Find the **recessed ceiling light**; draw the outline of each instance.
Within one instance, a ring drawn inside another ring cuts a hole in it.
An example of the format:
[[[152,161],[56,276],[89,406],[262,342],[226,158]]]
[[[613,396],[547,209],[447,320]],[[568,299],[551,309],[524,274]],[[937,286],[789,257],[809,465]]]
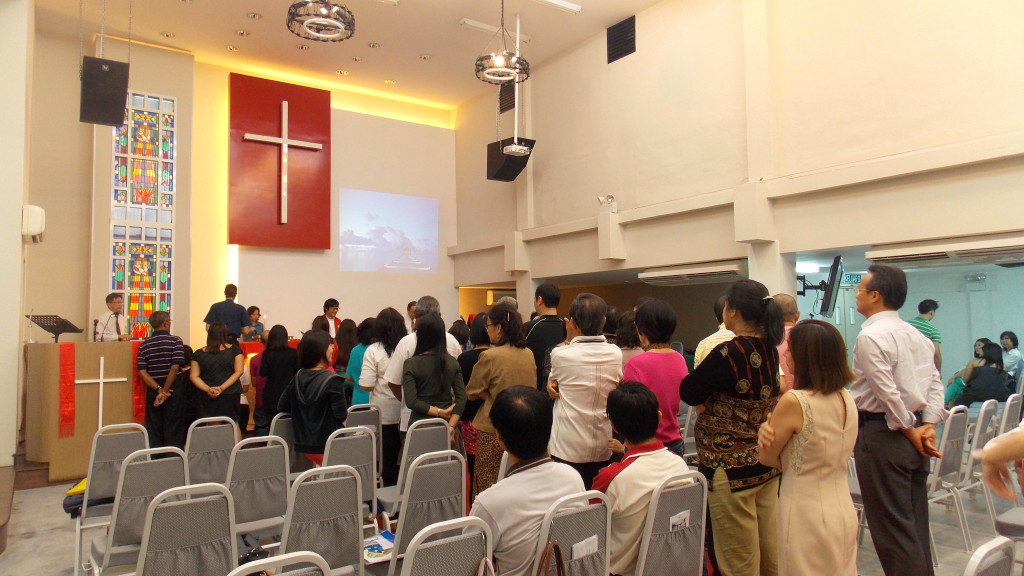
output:
[[[378,0],[382,3],[389,4],[394,6],[398,6],[400,2],[400,0]]]
[[[310,50],[310,46],[305,44],[300,44],[296,46],[297,49],[301,51],[306,51]]]
[[[237,47],[233,45],[227,45],[226,47],[228,51],[236,52],[239,50],[238,47]]]
[[[347,76],[350,74],[349,71],[345,70],[337,70],[335,73],[340,76]]]
[[[263,18],[263,15],[259,13],[255,12],[249,12],[246,17],[252,20],[259,20]]]
[[[418,57],[422,60],[426,61],[431,59],[432,57],[432,55],[428,54],[422,54]]]
[[[381,44],[377,42],[371,42],[367,44],[368,47],[372,49],[376,49],[381,47]]]
[[[396,85],[397,83],[397,81],[392,79],[385,79],[384,82],[385,84],[390,85]]]
[[[240,37],[246,37],[250,36],[251,33],[247,30],[241,29],[235,30],[235,34]]]
[[[176,36],[173,32],[165,31],[161,32],[160,33],[161,36],[166,38],[171,39],[175,38]]]
[[[358,56],[354,56],[350,59],[354,62],[358,63],[363,61],[363,57]]]

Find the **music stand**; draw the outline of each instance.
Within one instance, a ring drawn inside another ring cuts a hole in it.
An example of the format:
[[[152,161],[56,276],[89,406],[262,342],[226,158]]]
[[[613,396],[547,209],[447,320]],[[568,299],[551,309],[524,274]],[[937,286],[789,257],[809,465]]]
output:
[[[83,329],[76,327],[73,323],[68,320],[56,315],[26,315],[26,317],[37,325],[53,335],[55,343],[61,334],[68,333],[82,333]]]

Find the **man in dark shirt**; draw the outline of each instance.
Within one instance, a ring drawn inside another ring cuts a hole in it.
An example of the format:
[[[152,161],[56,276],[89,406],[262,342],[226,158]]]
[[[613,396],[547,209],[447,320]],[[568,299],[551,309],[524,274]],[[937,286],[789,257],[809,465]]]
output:
[[[543,367],[545,355],[551,348],[565,340],[565,330],[562,319],[557,312],[557,307],[560,301],[560,290],[554,284],[546,282],[536,288],[534,306],[538,316],[524,325],[528,348],[533,352],[537,370],[537,388],[542,391],[546,390],[547,384]]]
[[[227,326],[228,340],[236,344],[241,335],[247,334],[253,331],[252,323],[245,307],[235,303],[234,299],[237,295],[237,286],[228,283],[223,291],[227,300],[212,304],[204,320],[207,332],[212,324],[216,322],[222,322]]]
[[[157,311],[151,315],[149,321],[154,333],[139,345],[137,361],[139,375],[146,387],[146,410],[145,423],[149,436],[151,447],[174,446],[180,448],[184,448],[185,434],[183,410],[185,391],[177,390],[188,383],[179,383],[175,386],[179,369],[184,363],[184,350],[181,338],[170,334],[170,317],[166,311]]]

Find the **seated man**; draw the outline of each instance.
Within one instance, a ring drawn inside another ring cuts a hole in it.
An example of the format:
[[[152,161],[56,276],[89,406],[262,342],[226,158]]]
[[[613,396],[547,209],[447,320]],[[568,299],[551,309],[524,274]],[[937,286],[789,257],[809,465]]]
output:
[[[653,491],[659,483],[667,477],[686,472],[688,468],[682,458],[667,450],[656,438],[661,415],[657,398],[650,389],[638,382],[625,382],[608,395],[607,412],[615,431],[625,438],[626,453],[622,460],[601,470],[594,481],[594,489],[605,493],[611,510],[611,538],[609,543],[610,573],[624,576],[632,576],[636,568],[642,534],[647,517],[647,511]]]
[[[500,443],[509,454],[509,467],[505,478],[479,494],[472,507],[470,514],[479,517],[490,526],[494,541],[494,556],[496,572],[504,576],[530,575],[534,573],[534,562],[541,524],[545,514],[553,503],[561,497],[584,492],[581,476],[569,465],[553,462],[547,452],[552,423],[552,405],[545,394],[534,388],[516,385],[503,391],[494,400],[490,415]]]

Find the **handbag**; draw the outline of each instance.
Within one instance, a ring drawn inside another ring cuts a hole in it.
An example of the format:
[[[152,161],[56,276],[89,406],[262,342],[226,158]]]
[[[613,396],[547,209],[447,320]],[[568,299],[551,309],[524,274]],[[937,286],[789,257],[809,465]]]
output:
[[[496,576],[495,570],[492,562],[489,557],[482,558],[477,571],[477,576]]]
[[[551,576],[550,569],[553,554],[556,570],[556,576],[566,576],[566,571],[565,564],[560,546],[557,541],[551,541],[546,546],[540,558],[539,564],[536,571],[536,576]]]

